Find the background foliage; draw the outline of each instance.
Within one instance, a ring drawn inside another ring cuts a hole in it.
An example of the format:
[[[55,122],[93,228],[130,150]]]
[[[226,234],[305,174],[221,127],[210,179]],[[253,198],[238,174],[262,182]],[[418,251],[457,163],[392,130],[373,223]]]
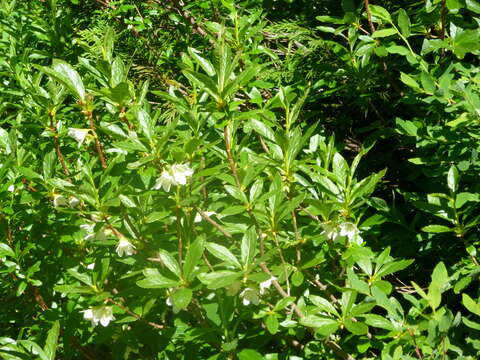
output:
[[[478,246],[480,75],[480,3],[470,0],[384,1],[228,1],[49,0],[28,2],[0,0],[0,266],[0,359],[271,359],[477,359],[480,354],[480,318]]]

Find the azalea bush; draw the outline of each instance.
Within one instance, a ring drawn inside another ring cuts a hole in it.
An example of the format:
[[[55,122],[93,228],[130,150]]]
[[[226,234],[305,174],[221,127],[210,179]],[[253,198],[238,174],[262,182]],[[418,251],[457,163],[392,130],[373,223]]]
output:
[[[480,5],[473,1],[440,1],[373,4],[365,1],[313,2],[302,12],[285,2],[178,1],[49,1],[29,4],[2,1],[0,9],[0,239],[0,323],[4,324],[0,339],[0,359],[100,359],[296,359],[477,359],[480,351],[480,307],[478,287],[478,151],[480,105],[478,73]]]

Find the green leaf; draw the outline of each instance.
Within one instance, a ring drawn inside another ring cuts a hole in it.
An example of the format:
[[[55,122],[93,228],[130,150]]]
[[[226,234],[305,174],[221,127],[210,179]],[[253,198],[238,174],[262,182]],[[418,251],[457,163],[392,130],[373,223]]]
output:
[[[414,137],[417,136],[418,127],[411,121],[405,121],[399,118],[395,118],[396,126],[396,131],[399,133]]]
[[[480,14],[480,3],[474,0],[467,0],[465,1],[466,7],[467,9],[477,14]]]
[[[0,244],[0,258],[6,256],[10,256],[13,258],[15,257],[15,253],[14,252],[7,244],[1,243]]]
[[[471,312],[479,316],[480,316],[480,303],[476,302],[467,294],[463,293],[462,296],[462,304]]]
[[[317,306],[317,311],[320,312],[325,312],[339,316],[338,312],[331,302],[327,300],[322,297],[315,295],[311,295],[307,298],[316,306]]]
[[[186,308],[187,308],[190,303],[192,298],[193,292],[191,289],[187,288],[181,288],[175,292],[172,296],[172,302],[176,308],[182,310]]]
[[[383,277],[390,274],[404,269],[414,262],[414,260],[401,260],[399,261],[395,261],[384,264],[376,274],[376,276],[381,277]]]
[[[83,273],[79,273],[76,269],[72,268],[67,270],[68,273],[75,278],[80,281],[87,285],[92,286],[93,286],[93,284],[90,275]]]
[[[181,278],[181,272],[180,267],[176,259],[168,252],[162,249],[159,252],[159,257],[164,265],[173,273],[179,278]]]
[[[269,140],[274,141],[275,140],[275,136],[273,131],[265,122],[257,120],[258,119],[250,119],[248,125],[245,125],[245,129],[249,127],[253,129],[265,138]]]
[[[365,319],[365,323],[368,325],[378,328],[389,330],[391,331],[395,329],[395,328],[391,322],[387,319],[379,315],[375,314],[367,314],[363,316]]]
[[[58,338],[60,329],[60,325],[59,320],[55,321],[51,329],[48,331],[46,343],[44,350],[44,351],[46,355],[49,360],[55,360],[55,356],[58,342]]]
[[[271,315],[270,315],[266,317],[265,323],[267,330],[273,335],[275,335],[278,331],[279,325],[278,320],[275,316]]]
[[[400,9],[398,15],[398,25],[403,36],[407,38],[410,36],[411,30],[411,23],[409,17],[407,13],[404,9]]]
[[[457,168],[453,165],[452,165],[449,170],[447,176],[447,183],[448,187],[452,193],[456,193],[458,189],[459,179],[459,174]]]
[[[45,155],[43,162],[43,178],[45,181],[52,177],[54,173],[55,164],[56,160],[56,156],[55,151],[51,151]]]
[[[93,294],[94,292],[93,288],[88,286],[83,286],[63,285],[56,285],[55,287],[54,285],[54,290],[63,294],[70,294],[68,293],[77,294]]]
[[[152,120],[150,116],[146,111],[141,108],[139,108],[136,112],[136,116],[142,131],[150,142],[153,142],[153,139],[155,131],[154,125]]]
[[[234,255],[225,247],[221,245],[214,243],[207,243],[206,245],[206,249],[214,256],[230,265],[232,265],[240,269],[242,268],[241,264],[240,263]]]
[[[402,72],[400,78],[403,83],[415,90],[420,91],[420,86],[416,80],[414,79],[409,75]]]
[[[193,59],[198,63],[207,74],[208,75],[212,77],[216,75],[216,72],[213,66],[210,61],[207,60],[199,55],[199,51],[193,48],[189,47],[188,52]]]
[[[453,232],[454,230],[455,229],[442,225],[429,225],[422,228],[422,231],[430,233],[440,233]]]
[[[250,349],[242,349],[237,355],[239,359],[240,360],[265,360],[265,358],[261,354],[254,350]]]
[[[323,336],[327,337],[334,333],[339,327],[339,324],[337,320],[330,318],[321,317],[313,315],[308,315],[300,320],[300,324],[307,327],[315,328],[316,332]]]
[[[119,197],[119,198],[123,205],[129,208],[136,208],[137,206],[133,200],[132,200],[128,197],[124,195],[120,194]]]
[[[174,287],[178,286],[178,281],[170,279],[160,274],[160,272],[156,269],[151,268],[143,269],[143,272],[145,279],[140,280],[135,283],[140,287],[145,288],[167,288]]]
[[[73,67],[64,61],[58,59],[54,59],[51,68],[37,65],[34,65],[35,67],[48,75],[64,85],[65,85],[72,94],[82,101],[85,101],[86,97],[85,89],[81,78],[77,71],[73,69]]]
[[[228,193],[233,197],[243,203],[248,203],[248,200],[245,194],[236,187],[229,185],[225,185],[225,188]]]
[[[434,269],[433,273],[432,274],[432,284],[434,284],[439,287],[443,292],[448,285],[449,285],[449,281],[450,279],[445,265],[443,262],[439,262]]]
[[[363,323],[349,319],[347,319],[344,323],[346,329],[352,333],[356,335],[364,335],[368,333],[368,326]]]
[[[183,266],[184,276],[188,281],[192,280],[192,277],[194,269],[197,265],[203,254],[204,248],[204,239],[199,237],[189,247],[186,254],[185,259]]]
[[[334,173],[339,183],[346,187],[346,183],[349,175],[350,170],[348,165],[345,159],[339,153],[335,153],[333,159],[332,165],[333,169],[333,173]]]
[[[245,233],[242,238],[241,247],[241,258],[242,262],[246,267],[252,263],[255,253],[257,240],[257,233],[254,227],[250,227]]]
[[[376,17],[376,18],[390,22],[392,21],[390,13],[384,8],[380,6],[374,5],[370,5],[369,8],[372,16]]]
[[[372,35],[372,38],[380,38],[387,37],[392,35],[397,34],[397,30],[394,28],[386,28],[388,29],[383,29],[375,31]]]
[[[455,206],[458,210],[468,202],[472,201],[473,202],[479,202],[480,200],[479,194],[475,193],[461,192],[456,195],[455,202]]]
[[[210,289],[216,289],[224,287],[230,285],[235,282],[239,278],[240,278],[242,274],[238,272],[229,271],[225,269],[224,271],[220,271],[208,273],[205,273],[198,275],[198,279],[203,283]]]

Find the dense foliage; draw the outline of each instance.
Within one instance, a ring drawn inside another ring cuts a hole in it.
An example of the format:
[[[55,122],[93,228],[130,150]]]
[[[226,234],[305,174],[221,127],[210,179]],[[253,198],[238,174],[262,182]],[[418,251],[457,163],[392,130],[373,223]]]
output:
[[[478,286],[480,131],[480,3],[474,0],[379,1],[355,0],[246,0],[148,0],[62,0],[28,1],[0,0],[0,325],[0,359],[293,359],[478,359],[480,355],[480,296]]]

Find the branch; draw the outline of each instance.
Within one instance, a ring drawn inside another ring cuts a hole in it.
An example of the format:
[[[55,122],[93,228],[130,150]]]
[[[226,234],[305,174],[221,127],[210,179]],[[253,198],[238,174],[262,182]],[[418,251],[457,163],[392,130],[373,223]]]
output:
[[[184,4],[182,0],[167,0],[171,5],[165,4],[165,2],[160,0],[155,0],[156,3],[168,9],[176,12],[186,20],[192,27],[192,31],[204,37],[208,37],[208,33],[196,22],[195,18],[190,11],[183,9]]]
[[[375,32],[375,28],[372,21],[371,13],[369,7],[369,0],[364,0],[365,10],[366,8],[367,17],[370,29],[372,34]]]

